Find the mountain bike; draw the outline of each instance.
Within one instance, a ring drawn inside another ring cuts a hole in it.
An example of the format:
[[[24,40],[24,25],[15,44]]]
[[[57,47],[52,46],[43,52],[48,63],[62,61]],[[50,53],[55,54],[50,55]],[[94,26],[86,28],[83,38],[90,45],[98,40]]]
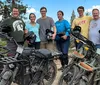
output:
[[[0,75],[0,85],[11,85],[12,82],[14,82],[18,84],[19,85],[50,85],[52,84],[54,80],[56,75],[56,71],[57,69],[55,64],[53,60],[56,58],[53,58],[60,55],[63,53],[57,52],[52,53],[48,50],[44,49],[35,50],[34,48],[30,48],[19,45],[17,43],[14,39],[10,37],[3,33],[0,33],[0,35],[4,36],[10,41],[15,41],[13,42],[17,45],[16,54],[16,55],[12,57],[4,57],[0,58],[0,64],[1,62],[4,66],[3,70]]]

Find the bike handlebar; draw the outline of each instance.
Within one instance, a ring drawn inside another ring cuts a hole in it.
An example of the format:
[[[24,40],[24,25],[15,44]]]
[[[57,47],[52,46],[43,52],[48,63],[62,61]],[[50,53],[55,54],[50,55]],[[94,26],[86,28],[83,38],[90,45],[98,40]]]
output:
[[[74,37],[75,39],[79,39],[83,44],[87,44],[90,48],[91,46],[93,50],[96,50],[96,48],[93,42],[88,39],[79,33],[74,33],[72,30],[71,33]]]
[[[0,63],[5,64],[9,64],[16,63],[25,62],[29,62],[27,60],[23,59],[24,60],[19,60],[13,57],[5,57],[0,59]]]

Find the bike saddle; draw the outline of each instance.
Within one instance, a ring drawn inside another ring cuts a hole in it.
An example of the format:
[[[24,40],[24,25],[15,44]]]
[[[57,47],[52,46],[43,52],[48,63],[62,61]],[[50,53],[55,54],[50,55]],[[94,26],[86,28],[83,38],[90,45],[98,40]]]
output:
[[[40,49],[36,51],[35,50],[35,55],[37,55],[37,57],[46,59],[50,59],[53,58],[52,54],[49,50],[45,49]]]

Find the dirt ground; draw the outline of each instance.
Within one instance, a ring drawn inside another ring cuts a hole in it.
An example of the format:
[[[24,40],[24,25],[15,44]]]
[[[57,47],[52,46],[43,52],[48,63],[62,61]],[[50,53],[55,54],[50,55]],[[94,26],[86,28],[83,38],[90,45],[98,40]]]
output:
[[[62,73],[63,72],[59,71],[58,70],[61,66],[60,62],[61,61],[57,60],[55,62],[57,66],[57,74],[56,78],[53,84],[51,85],[58,85],[58,82],[60,77]]]

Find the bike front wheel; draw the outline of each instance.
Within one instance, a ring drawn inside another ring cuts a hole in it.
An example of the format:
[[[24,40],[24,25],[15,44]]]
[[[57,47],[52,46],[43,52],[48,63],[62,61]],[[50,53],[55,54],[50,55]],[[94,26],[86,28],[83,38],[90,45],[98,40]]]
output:
[[[0,85],[11,85],[12,81],[11,82],[12,72],[10,71],[6,71],[2,76],[1,80],[0,81]]]
[[[72,85],[73,80],[77,74],[79,70],[77,66],[73,65],[74,66],[70,67],[69,68],[70,64],[63,72],[58,83],[58,85]]]
[[[44,79],[42,79],[44,83],[44,85],[52,85],[53,81],[54,82],[57,72],[57,68],[56,64],[52,61],[50,63],[49,61],[48,67],[48,71],[45,75]]]

